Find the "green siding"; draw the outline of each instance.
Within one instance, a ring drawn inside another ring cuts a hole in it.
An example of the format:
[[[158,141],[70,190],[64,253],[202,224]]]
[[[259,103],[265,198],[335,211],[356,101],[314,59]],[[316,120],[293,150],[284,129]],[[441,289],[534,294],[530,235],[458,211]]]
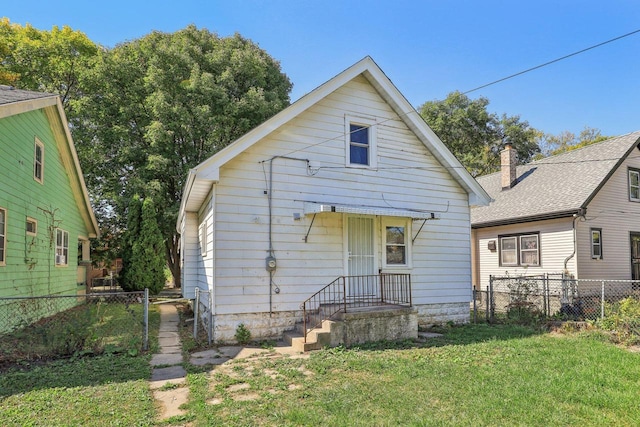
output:
[[[0,119],[0,207],[7,209],[6,266],[0,266],[0,297],[33,296],[60,294],[71,295],[77,292],[78,237],[88,235],[70,186],[70,181],[62,162],[58,148],[44,110],[37,110]],[[50,240],[51,226],[57,226],[69,232],[68,266],[55,266],[55,232]],[[44,144],[44,162],[43,185],[33,178],[35,136]],[[26,217],[37,219],[37,236],[26,235]],[[51,223],[51,215],[47,215],[45,211],[54,212],[55,225]]]

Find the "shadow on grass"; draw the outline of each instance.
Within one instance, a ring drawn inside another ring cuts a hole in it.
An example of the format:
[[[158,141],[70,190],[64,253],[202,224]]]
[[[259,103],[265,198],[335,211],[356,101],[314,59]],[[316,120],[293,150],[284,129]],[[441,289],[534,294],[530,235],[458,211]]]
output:
[[[59,360],[36,366],[26,364],[21,367],[15,367],[3,372],[0,378],[0,398],[20,393],[26,393],[33,390],[44,389],[61,389],[78,387],[95,386],[112,383],[121,383],[143,379],[148,380],[151,374],[151,369],[148,357],[132,357],[125,355],[103,355],[95,357],[87,357],[64,360]]]
[[[490,341],[502,341],[525,338],[546,333],[545,329],[541,326],[536,327],[507,324],[472,324],[436,327],[430,329],[426,332],[431,332],[441,334],[441,336],[436,336],[414,340],[386,341],[382,341],[351,346],[350,348],[356,348],[360,350],[378,350],[401,349],[440,347],[451,345],[467,345]]]

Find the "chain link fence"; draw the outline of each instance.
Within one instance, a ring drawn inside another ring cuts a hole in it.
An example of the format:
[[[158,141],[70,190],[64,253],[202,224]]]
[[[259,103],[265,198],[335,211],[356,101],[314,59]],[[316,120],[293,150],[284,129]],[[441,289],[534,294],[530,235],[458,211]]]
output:
[[[106,352],[126,352],[133,354],[147,350],[149,345],[149,297],[148,290],[138,292],[110,292],[81,295],[59,295],[53,296],[0,298],[0,366],[4,364],[65,357],[77,354],[98,354]]]
[[[206,291],[196,288],[195,293],[195,299],[193,307],[194,313],[194,324],[193,335],[194,339],[199,340],[201,336],[206,335],[209,346],[212,344],[213,338],[213,316],[211,307],[213,306],[212,298],[212,294],[210,291]]]
[[[578,320],[593,320],[602,319],[624,299],[629,298],[640,300],[640,282],[628,280],[597,280],[575,279],[565,276],[560,273],[534,276],[490,276],[489,284],[486,289],[474,290],[473,311],[474,322],[483,319],[492,322],[502,317],[514,319],[521,319],[527,317],[552,318]]]

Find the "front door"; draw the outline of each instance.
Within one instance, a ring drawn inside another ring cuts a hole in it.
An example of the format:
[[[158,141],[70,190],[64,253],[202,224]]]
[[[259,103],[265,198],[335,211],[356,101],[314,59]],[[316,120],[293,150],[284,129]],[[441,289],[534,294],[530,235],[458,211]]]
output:
[[[350,276],[347,287],[347,294],[351,297],[361,297],[365,296],[369,297],[376,293],[375,279],[371,277],[376,274],[374,219],[373,217],[349,216],[347,220],[347,266],[348,270],[347,275]]]
[[[631,233],[630,237],[631,247],[631,260],[632,276],[632,280],[640,281],[640,233]],[[634,289],[640,288],[640,283],[638,283],[633,285]]]

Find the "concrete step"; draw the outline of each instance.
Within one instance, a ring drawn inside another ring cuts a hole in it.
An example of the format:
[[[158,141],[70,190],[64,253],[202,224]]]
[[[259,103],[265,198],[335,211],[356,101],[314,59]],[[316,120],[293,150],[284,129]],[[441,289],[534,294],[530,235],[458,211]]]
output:
[[[283,340],[294,348],[294,350],[303,352],[321,349],[330,345],[331,339],[331,329],[332,321],[324,321],[322,327],[323,328],[311,329],[307,334],[307,338],[306,343],[304,337],[304,323],[297,323],[294,329],[290,331],[286,331],[283,335]]]

